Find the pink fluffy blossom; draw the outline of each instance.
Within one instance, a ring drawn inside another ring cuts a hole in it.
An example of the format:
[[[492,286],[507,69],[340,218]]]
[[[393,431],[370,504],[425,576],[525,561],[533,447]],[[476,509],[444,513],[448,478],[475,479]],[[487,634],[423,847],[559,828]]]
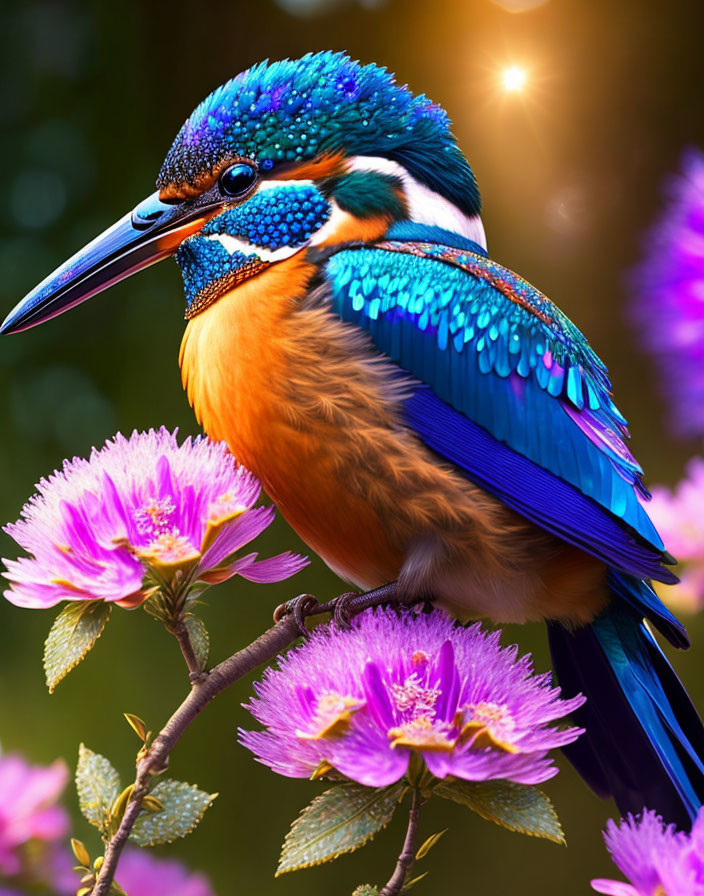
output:
[[[701,809],[690,834],[677,831],[673,825],[666,825],[655,812],[647,811],[636,817],[630,815],[618,824],[609,820],[604,838],[614,862],[630,883],[609,879],[596,879],[591,882],[594,891],[609,896],[704,896],[704,809]]]
[[[265,730],[240,732],[241,742],[274,771],[290,777],[308,777],[323,764],[364,785],[382,787],[400,779],[406,773],[412,753],[418,754],[435,777],[453,776],[472,781],[500,778],[528,784],[540,783],[558,773],[548,751],[574,741],[581,732],[577,727],[559,728],[548,725],[584,703],[582,695],[562,701],[559,689],[551,686],[550,674],[534,675],[530,656],[518,657],[517,647],[500,648],[499,633],[485,633],[479,623],[462,628],[438,609],[426,614],[379,609],[359,614],[348,631],[330,625],[317,628],[311,638],[282,658],[277,669],[267,669],[248,708]]]
[[[76,458],[37,485],[38,493],[23,507],[21,520],[4,528],[30,556],[5,561],[10,588],[4,595],[19,607],[47,608],[63,600],[99,599],[133,607],[146,599],[150,583],[168,580],[178,573],[182,582],[212,584],[238,574],[254,582],[274,582],[295,574],[308,560],[289,552],[260,561],[255,553],[237,553],[273,521],[274,507],[255,507],[261,488],[255,477],[236,463],[224,443],[216,444],[203,437],[178,444],[176,435],[163,428],[126,437],[119,434],[87,459]]]

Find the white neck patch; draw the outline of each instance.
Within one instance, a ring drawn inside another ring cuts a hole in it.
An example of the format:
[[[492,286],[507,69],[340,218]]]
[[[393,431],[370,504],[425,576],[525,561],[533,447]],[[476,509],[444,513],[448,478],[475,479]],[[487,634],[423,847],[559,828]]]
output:
[[[470,217],[466,215],[451,202],[418,181],[399,163],[382,157],[364,156],[355,156],[348,161],[349,169],[359,171],[374,171],[393,176],[401,181],[408,206],[410,219],[415,222],[440,227],[458,233],[487,249],[486,237],[481,217],[477,215]]]

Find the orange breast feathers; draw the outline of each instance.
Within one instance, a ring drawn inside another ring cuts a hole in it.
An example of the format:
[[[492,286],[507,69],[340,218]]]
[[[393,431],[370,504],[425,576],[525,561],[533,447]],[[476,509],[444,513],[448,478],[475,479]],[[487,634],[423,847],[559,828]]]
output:
[[[369,470],[370,459],[363,456],[374,429],[384,429],[389,412],[373,381],[379,375],[354,359],[343,325],[322,308],[306,307],[305,296],[313,269],[299,255],[275,265],[223,297],[188,324],[181,349],[182,374],[189,398],[203,427],[212,438],[226,441],[236,457],[257,475],[283,515],[311,548],[344,578],[369,588],[396,579],[403,560],[402,544],[394,543],[368,496],[373,494],[384,470]]]

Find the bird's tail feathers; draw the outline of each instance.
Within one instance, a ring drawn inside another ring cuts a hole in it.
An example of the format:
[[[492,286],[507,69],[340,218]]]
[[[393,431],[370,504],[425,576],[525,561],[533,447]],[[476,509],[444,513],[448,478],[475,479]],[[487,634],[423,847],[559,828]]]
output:
[[[566,697],[582,691],[588,701],[575,715],[577,722],[585,727],[586,733],[564,751],[577,770],[597,794],[615,799],[621,814],[641,812],[644,807],[658,811],[667,821],[689,830],[704,797],[704,728],[686,692],[643,620],[643,615],[654,616],[679,644],[679,623],[655,605],[653,599],[659,603],[647,584],[625,576],[610,576],[612,602],[606,610],[589,625],[572,632],[555,623],[549,623],[549,641],[556,673]]]

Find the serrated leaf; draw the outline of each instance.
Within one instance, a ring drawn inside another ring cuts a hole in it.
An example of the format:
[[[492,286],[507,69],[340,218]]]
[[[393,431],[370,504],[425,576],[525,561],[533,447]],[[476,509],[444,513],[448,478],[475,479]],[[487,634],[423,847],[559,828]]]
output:
[[[387,788],[379,789],[348,783],[333,787],[315,798],[301,813],[293,823],[285,839],[276,875],[321,864],[362,846],[390,822],[405,786],[400,782]]]
[[[59,614],[52,625],[44,646],[44,667],[47,685],[51,694],[59,682],[77,665],[81,662],[100,636],[111,613],[112,605],[104,600],[70,602]]]
[[[378,888],[375,886],[367,884],[363,884],[356,888],[352,895],[353,896],[378,896],[379,892]]]
[[[79,758],[76,774],[76,784],[81,812],[89,822],[105,833],[108,825],[110,810],[120,791],[120,781],[118,773],[105,757],[90,750],[81,744],[79,748]]]
[[[484,818],[516,832],[544,838],[565,846],[565,838],[556,812],[550,799],[536,787],[503,780],[479,782],[456,780],[443,780],[434,789],[435,794],[466,806]]]
[[[445,829],[432,835],[421,845],[416,854],[415,859],[419,860],[423,859],[438,842],[447,830]]]
[[[158,783],[151,792],[151,796],[163,805],[163,810],[156,812],[151,811],[140,814],[129,837],[140,846],[153,846],[169,843],[190,833],[199,823],[205,812],[218,794],[209,794],[188,783],[167,779]]]
[[[206,668],[208,660],[210,645],[209,635],[205,625],[201,618],[191,613],[186,613],[182,619],[188,631],[190,642],[198,663],[201,672]]]

